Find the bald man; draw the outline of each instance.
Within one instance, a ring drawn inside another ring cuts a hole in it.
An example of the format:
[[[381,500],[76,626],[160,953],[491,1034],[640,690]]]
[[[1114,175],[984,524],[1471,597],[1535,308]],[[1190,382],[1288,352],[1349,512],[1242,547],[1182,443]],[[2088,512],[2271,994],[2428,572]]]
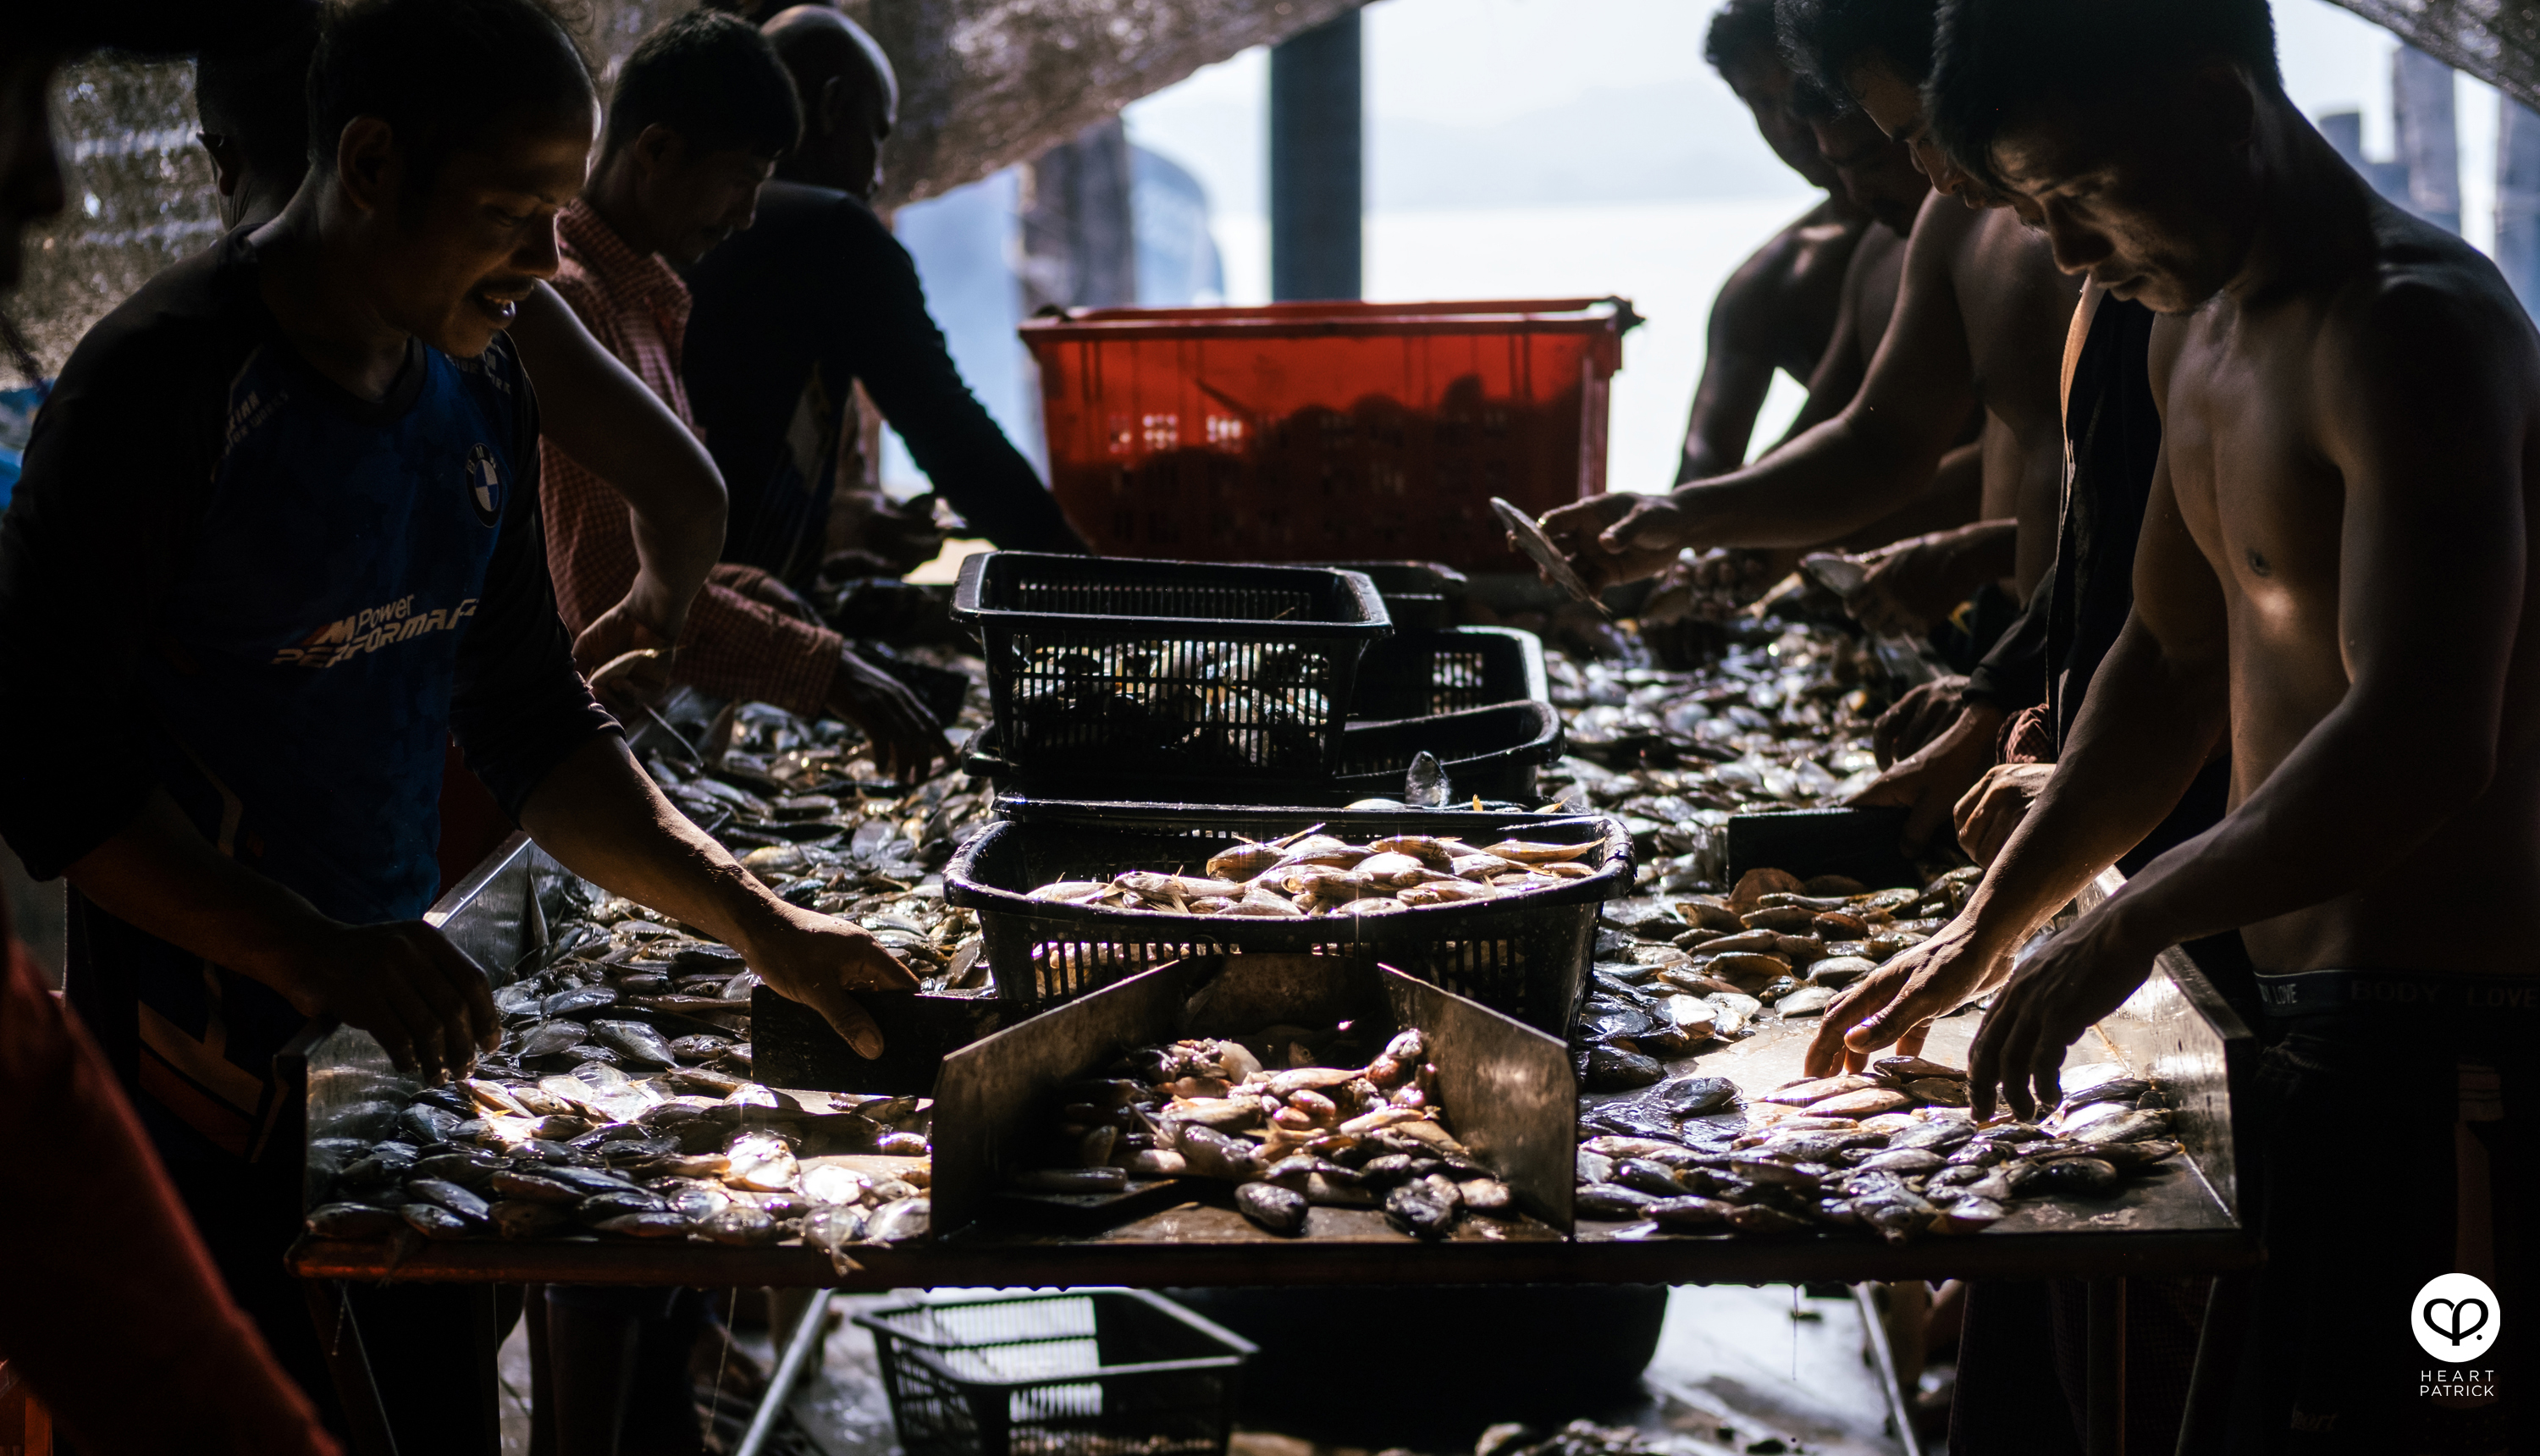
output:
[[[914,263],[868,202],[881,180],[881,153],[897,116],[896,80],[880,46],[855,23],[825,6],[797,6],[762,27],[796,81],[807,118],[803,139],[759,194],[756,224],[727,241],[685,275],[694,295],[683,365],[692,406],[732,494],[725,559],[759,567],[801,587],[821,569],[842,445],[852,445],[857,428],[851,385],[859,381],[940,492],[977,533],[1003,548],[1085,554],[1087,549],[1031,467],[968,389],[928,311]]]

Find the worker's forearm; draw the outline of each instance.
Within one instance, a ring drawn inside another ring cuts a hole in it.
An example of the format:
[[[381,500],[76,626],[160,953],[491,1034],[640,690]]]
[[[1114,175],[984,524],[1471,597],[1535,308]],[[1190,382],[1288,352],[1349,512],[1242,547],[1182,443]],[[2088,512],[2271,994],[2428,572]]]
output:
[[[685,818],[635,762],[621,739],[612,734],[593,738],[569,755],[542,780],[522,808],[522,823],[540,847],[571,871],[610,891],[695,927],[741,949],[770,921],[774,900],[726,850]]]
[[[541,433],[607,482],[627,499],[640,571],[636,590],[654,621],[671,636],[683,624],[689,603],[722,549],[728,505],[724,481],[700,440],[646,385],[588,332],[559,296],[542,284],[525,301],[511,332],[539,388]]]
[[[1971,593],[1984,583],[2011,577],[2016,562],[2018,531],[2016,520],[1977,520],[1951,529],[1930,533],[1932,539],[1947,544],[1954,584],[1963,588],[1961,595]]]
[[[153,791],[133,823],[68,867],[64,875],[84,896],[110,915],[208,961],[270,986],[306,1013],[318,1009],[300,974],[303,953],[314,941],[339,927],[294,891],[218,852],[163,791]]]
[[[658,520],[630,506],[631,535],[638,559],[638,578],[629,590],[640,613],[669,641],[679,639],[698,593],[720,556],[724,535],[724,515],[719,503],[710,520],[682,524]]]
[[[1700,539],[1713,546],[1805,547],[1840,538],[1914,500],[1930,483],[1941,456],[1940,440],[1931,432],[1898,430],[1857,401],[1853,408],[1781,448],[1764,461],[1719,478],[1677,488],[1674,499],[1699,522]]]
[[[1966,445],[1948,451],[1929,486],[1911,502],[1833,542],[1836,549],[1866,551],[1912,537],[1951,528],[1980,518],[1982,505],[1982,451],[1979,445]],[[2000,575],[2010,576],[2011,568],[2007,566]],[[2015,558],[2015,534],[2011,549]]]
[[[2092,678],[2084,705],[2046,791],[2013,833],[1968,907],[1980,935],[1996,948],[2006,951],[2070,901],[2081,888],[2160,825],[2206,763],[2228,726],[2227,683],[2222,662],[2182,663],[2165,659],[2150,634],[2131,622]]]

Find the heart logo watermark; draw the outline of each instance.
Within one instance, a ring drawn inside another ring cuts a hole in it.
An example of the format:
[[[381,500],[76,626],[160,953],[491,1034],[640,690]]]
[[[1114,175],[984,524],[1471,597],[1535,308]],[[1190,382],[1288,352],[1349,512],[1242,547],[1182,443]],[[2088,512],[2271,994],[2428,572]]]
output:
[[[2412,1305],[2412,1330],[2421,1348],[2430,1355],[2448,1364],[2475,1363],[2495,1344],[2501,1325],[2501,1311],[2494,1291],[2475,1276],[2455,1273],[2436,1277],[2420,1289]]]

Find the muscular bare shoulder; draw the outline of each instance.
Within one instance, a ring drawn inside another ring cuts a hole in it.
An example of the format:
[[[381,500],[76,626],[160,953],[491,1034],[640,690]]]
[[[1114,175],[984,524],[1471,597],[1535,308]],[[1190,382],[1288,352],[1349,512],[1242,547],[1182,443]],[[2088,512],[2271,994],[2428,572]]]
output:
[[[1811,272],[1822,265],[1829,249],[1841,244],[1848,228],[1827,203],[1822,203],[1779,231],[1740,264],[1722,288],[1715,307],[1719,311],[1764,318],[1782,310]]]
[[[2412,433],[2529,421],[2540,395],[2540,337],[2493,262],[2461,240],[2385,204],[2376,216],[2371,256],[2333,292],[2321,313],[2312,356],[2324,431],[2333,439],[2366,425],[2406,424]]]

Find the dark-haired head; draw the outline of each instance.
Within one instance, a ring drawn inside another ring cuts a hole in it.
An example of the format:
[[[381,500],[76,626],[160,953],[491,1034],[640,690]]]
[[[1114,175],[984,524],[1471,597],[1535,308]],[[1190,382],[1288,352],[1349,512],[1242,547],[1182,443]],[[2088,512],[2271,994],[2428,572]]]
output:
[[[22,229],[61,210],[64,188],[51,133],[50,85],[56,67],[91,50],[109,49],[147,56],[181,54],[230,37],[257,35],[310,0],[21,0],[7,11],[5,37],[0,37],[0,293],[15,286],[22,270]],[[0,350],[23,370],[32,367],[16,328],[0,317]]]
[[[2220,290],[2240,269],[2256,226],[2255,143],[2270,110],[2286,112],[2268,0],[1949,0],[1943,10],[1937,62],[1927,90],[1933,132],[1951,157],[1995,186],[2022,199],[2022,210],[2043,225],[2061,265],[2165,312],[2191,309]]]
[[[804,108],[804,139],[782,171],[788,178],[842,190],[869,201],[880,186],[883,145],[896,126],[898,96],[895,72],[878,42],[850,18],[827,6],[807,4],[786,8],[763,23],[762,31],[791,75]]]
[[[1919,87],[1929,73],[1933,52],[1937,0],[1778,0],[1775,9],[1780,48],[1790,66],[1839,102],[1857,102],[1856,73],[1866,66],[1881,66],[1907,85]]]
[[[672,130],[692,151],[742,151],[771,163],[791,151],[801,137],[802,109],[784,66],[758,29],[735,15],[701,9],[675,18],[653,31],[641,41],[620,72],[608,110],[602,159],[633,143],[650,126]]]
[[[197,60],[194,92],[202,141],[213,161],[225,226],[263,221],[280,212],[309,168],[308,78],[318,37],[318,10],[313,5],[303,9],[292,23],[250,42],[235,42],[204,50]]]
[[[758,188],[802,136],[802,108],[783,63],[758,30],[731,14],[702,9],[677,17],[648,34],[624,65],[610,107],[601,157],[590,189],[591,204],[629,245],[682,265],[693,262],[732,233],[751,225]]]
[[[598,117],[591,76],[579,50],[555,15],[537,0],[342,0],[326,16],[308,77],[311,172],[274,227],[336,257],[338,273],[362,288],[370,316],[462,358],[483,352],[534,286],[557,269],[554,215],[582,189]]]
[[[1959,163],[1993,185],[2004,182],[1990,155],[1998,135],[2052,110],[2145,97],[2148,88],[2171,83],[2201,65],[2233,65],[2269,94],[2282,91],[2272,17],[2266,0],[1947,0],[1936,40],[1936,61],[1928,96],[1935,135]]]
[[[1801,110],[1801,84],[1780,53],[1774,18],[1774,0],[1728,0],[1711,22],[1706,40],[1706,58],[1751,113],[1762,136],[1780,159],[1815,186],[1831,190],[1837,187],[1833,173],[1820,156]]]
[[[310,165],[331,166],[345,127],[359,116],[385,121],[396,144],[410,189],[429,188],[441,165],[455,152],[482,148],[491,136],[533,115],[542,119],[590,110],[596,101],[590,67],[557,16],[538,0],[349,0],[330,9],[306,80]]]
[[[1978,207],[1994,200],[1931,142],[1920,90],[1931,69],[1938,0],[1777,0],[1776,13],[1783,52],[1794,69],[1841,107],[1864,110],[1885,135],[1910,147],[1914,163],[1936,187]]]
[[[1704,57],[1715,70],[1734,85],[1731,73],[1762,60],[1774,65],[1781,65],[1775,20],[1775,0],[1727,0],[1714,16],[1706,32]]]

